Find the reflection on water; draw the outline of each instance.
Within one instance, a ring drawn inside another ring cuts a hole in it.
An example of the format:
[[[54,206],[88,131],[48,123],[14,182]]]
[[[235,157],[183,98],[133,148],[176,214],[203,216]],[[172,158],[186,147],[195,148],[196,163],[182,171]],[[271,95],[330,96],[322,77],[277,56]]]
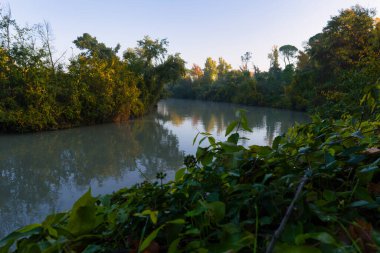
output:
[[[248,110],[249,123],[254,133],[245,135],[252,139],[245,144],[264,144],[271,143],[274,137],[284,131],[296,121],[303,122],[308,118],[301,113],[263,108],[245,107],[229,104],[179,100],[166,100],[159,103],[157,112],[140,119],[134,120],[124,124],[109,124],[51,132],[21,135],[0,135],[0,238],[9,231],[29,223],[40,222],[48,213],[61,211],[70,208],[74,201],[90,187],[95,195],[105,193],[109,193],[123,187],[147,180],[153,180],[158,172],[165,171],[171,179],[176,169],[181,166],[184,154],[196,152],[191,142],[198,131],[208,131],[222,138],[224,130],[230,121],[234,120],[234,114],[237,108],[243,108]]]
[[[244,132],[243,136],[249,139],[242,144],[247,145],[271,145],[275,137],[283,133],[296,122],[301,123],[309,120],[308,116],[304,113],[270,108],[258,107],[253,107],[223,103],[219,103],[199,101],[191,101],[176,99],[169,99],[158,104],[158,112],[161,118],[164,119],[164,126],[170,129],[179,139],[179,147],[187,153],[195,153],[196,147],[192,145],[193,139],[196,133],[206,131],[218,137],[219,140],[223,140],[226,127],[232,121],[236,119],[235,112],[239,109],[246,109],[249,127],[252,129],[252,133]]]

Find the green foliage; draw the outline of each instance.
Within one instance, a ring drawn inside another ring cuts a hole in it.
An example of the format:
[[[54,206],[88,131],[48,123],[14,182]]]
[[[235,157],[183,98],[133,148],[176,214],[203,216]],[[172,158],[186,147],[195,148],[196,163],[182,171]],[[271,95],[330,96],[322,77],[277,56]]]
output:
[[[168,42],[164,40],[153,40],[147,37],[138,42],[138,47],[124,53],[124,60],[120,59],[117,55],[120,45],[114,48],[108,47],[86,32],[74,40],[74,44],[82,51],[79,55],[71,57],[69,65],[65,66],[53,58],[49,36],[50,29],[45,22],[46,32],[41,30],[41,25],[32,27],[19,27],[15,21],[10,19],[10,14],[1,12],[0,25],[0,132],[21,132],[47,130],[114,121],[124,121],[147,112],[155,105],[161,96],[164,84],[173,82],[184,74],[184,62],[178,54],[166,56]]]
[[[284,45],[279,48],[280,53],[283,55],[284,59],[285,66],[286,65],[291,64],[290,61],[290,59],[295,57],[298,50],[295,46],[291,45]],[[287,63],[286,64],[286,59],[289,62]]]
[[[208,133],[200,133],[195,139],[200,144],[207,139],[210,145],[199,146],[196,156],[186,156],[185,167],[177,171],[174,181],[165,184],[145,182],[130,188],[124,188],[113,194],[93,198],[88,192],[78,200],[70,211],[50,216],[41,224],[31,225],[16,231],[0,241],[0,252],[23,252],[32,249],[36,252],[109,252],[113,250],[137,252],[264,252],[272,235],[283,218],[305,171],[309,171],[307,181],[285,228],[275,246],[274,252],[377,252],[380,248],[379,238],[380,222],[379,168],[380,122],[379,114],[371,121],[359,121],[351,116],[341,120],[324,120],[315,115],[311,124],[294,126],[286,135],[275,137],[272,147],[258,146],[245,147],[240,144],[240,130],[250,130],[247,126],[244,111],[237,111],[237,121],[231,122],[226,131],[227,141],[217,141]],[[372,104],[366,97],[362,102]]]
[[[343,114],[352,114],[362,109],[359,100],[366,94],[369,89],[373,89],[379,82],[380,64],[380,22],[374,20],[375,11],[357,5],[349,9],[341,10],[339,15],[332,17],[327,23],[322,32],[309,39],[304,51],[300,51],[292,45],[274,46],[268,56],[270,60],[270,66],[268,71],[262,72],[254,65],[254,73],[250,73],[248,65],[252,58],[252,53],[248,52],[241,57],[242,65],[239,70],[232,70],[219,72],[217,78],[204,77],[200,72],[193,68],[190,72],[190,78],[184,79],[167,88],[173,97],[229,102],[251,105],[267,106],[316,112],[326,117],[340,118]],[[285,68],[281,69],[279,63],[279,51],[284,58]],[[296,65],[291,64],[291,59],[297,57]]]

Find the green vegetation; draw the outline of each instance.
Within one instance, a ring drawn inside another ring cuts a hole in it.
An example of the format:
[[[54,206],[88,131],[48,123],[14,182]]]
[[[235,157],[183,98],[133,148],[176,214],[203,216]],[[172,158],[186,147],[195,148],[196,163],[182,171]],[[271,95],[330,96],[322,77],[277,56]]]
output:
[[[92,197],[90,190],[79,199],[69,211],[48,216],[41,224],[32,224],[15,231],[0,241],[0,252],[253,252],[332,252],[379,252],[380,248],[380,93],[380,24],[373,21],[373,11],[356,6],[332,18],[321,33],[311,38],[304,52],[299,52],[297,67],[290,63],[296,49],[290,45],[274,47],[268,57],[271,62],[269,72],[261,72],[256,68],[252,77],[247,69],[253,55],[247,51],[242,57],[243,64],[240,70],[231,70],[231,66],[220,58],[218,63],[208,57],[204,70],[194,64],[187,77],[169,88],[174,94],[183,97],[304,109],[317,106],[322,116],[314,115],[312,123],[295,126],[284,135],[275,138],[272,146],[241,146],[239,131],[250,131],[243,110],[237,113],[238,119],[230,123],[226,130],[227,141],[219,141],[206,132],[196,136],[194,143],[199,139],[196,155],[185,156],[184,167],[178,170],[173,181],[163,184],[164,173],[157,173],[157,182],[148,182],[122,189],[111,195]],[[159,99],[158,93],[165,83],[173,82],[183,70],[183,61],[176,55],[160,60],[166,52],[166,40],[156,41],[146,38],[138,42],[138,47],[125,51],[123,61],[116,56],[119,46],[110,49],[89,35],[85,34],[74,42],[84,52],[72,60],[66,71],[44,61],[49,50],[32,50],[31,45],[8,44],[3,40],[1,67],[1,77],[6,88],[1,90],[1,116],[3,129],[34,129],[53,128],[60,122],[101,122],[121,114],[126,110],[134,115],[142,112]],[[285,69],[281,69],[279,63],[280,53],[284,57]],[[132,81],[125,86],[122,77]]]
[[[229,102],[251,105],[267,106],[300,110],[318,111],[326,116],[339,117],[344,113],[351,113],[359,109],[353,107],[359,104],[359,100],[373,84],[379,81],[380,65],[380,21],[374,19],[375,11],[356,6],[350,9],[342,10],[339,15],[331,18],[322,32],[310,38],[303,52],[291,45],[284,45],[278,49],[275,45],[267,57],[271,60],[268,72],[260,71],[255,65],[253,73],[249,71],[249,65],[252,61],[252,53],[248,52],[241,57],[242,65],[238,71],[222,67],[229,65],[223,60],[219,59],[219,66],[211,58],[207,59],[203,70],[195,64],[189,71],[186,77],[168,87],[169,94],[173,97]],[[285,68],[281,69],[279,63],[281,56],[285,64]],[[295,57],[297,61],[293,64]]]
[[[131,117],[139,116],[150,110],[160,98],[164,83],[178,79],[184,72],[184,61],[177,55],[167,55],[168,42],[164,40],[156,40],[146,37],[139,41],[137,47],[128,49],[123,55],[122,59],[117,55],[120,45],[114,48],[108,47],[89,34],[85,33],[74,41],[75,46],[82,51],[79,55],[71,57],[68,65],[60,64],[60,59],[54,60],[53,54],[51,29],[47,23],[30,27],[20,27],[10,15],[2,10],[0,24],[0,132],[19,132],[55,129],[105,122],[126,120]]]

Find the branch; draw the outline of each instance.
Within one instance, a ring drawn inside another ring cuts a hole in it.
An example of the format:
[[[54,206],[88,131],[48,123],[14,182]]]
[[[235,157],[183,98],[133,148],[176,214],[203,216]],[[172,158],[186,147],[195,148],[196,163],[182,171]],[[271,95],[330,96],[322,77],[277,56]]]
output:
[[[302,190],[308,179],[309,175],[311,171],[310,169],[306,169],[305,173],[298,187],[294,197],[291,203],[288,207],[286,213],[281,222],[279,226],[275,232],[267,248],[266,253],[272,253],[275,244],[277,240],[281,234],[284,229],[286,224],[290,217],[293,211],[295,203],[296,203],[298,199],[301,194]]]

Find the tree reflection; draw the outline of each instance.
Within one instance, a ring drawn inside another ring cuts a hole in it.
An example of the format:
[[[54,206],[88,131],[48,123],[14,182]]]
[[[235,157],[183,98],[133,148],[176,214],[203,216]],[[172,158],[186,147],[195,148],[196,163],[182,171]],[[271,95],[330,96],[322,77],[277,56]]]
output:
[[[159,104],[158,111],[162,118],[168,120],[175,121],[174,125],[179,126],[184,122],[185,118],[191,118],[191,124],[195,127],[200,123],[205,131],[212,132],[223,133],[230,122],[236,119],[235,116],[235,112],[239,109],[243,109],[247,110],[247,115],[249,127],[255,131],[255,129],[265,129],[266,133],[265,139],[268,145],[273,142],[274,137],[283,133],[296,122],[303,122],[308,121],[308,116],[304,113],[296,112],[292,111],[261,107],[252,107],[240,105],[224,103],[207,102],[194,100],[169,99],[164,102]]]
[[[153,114],[142,119],[135,120],[125,124],[110,124],[51,132],[22,135],[0,135],[0,224],[0,237],[10,230],[29,223],[38,221],[50,212],[55,212],[69,207],[60,206],[59,199],[66,198],[61,191],[65,187],[81,192],[86,191],[92,181],[101,186],[103,181],[117,179],[126,178],[125,186],[137,183],[128,178],[129,172],[138,171],[139,180],[142,181],[147,178],[154,179],[158,172],[177,169],[183,162],[183,153],[178,148],[178,138],[171,133],[169,129],[164,128],[162,120],[157,119],[156,115]],[[145,175],[139,175],[140,171]]]

